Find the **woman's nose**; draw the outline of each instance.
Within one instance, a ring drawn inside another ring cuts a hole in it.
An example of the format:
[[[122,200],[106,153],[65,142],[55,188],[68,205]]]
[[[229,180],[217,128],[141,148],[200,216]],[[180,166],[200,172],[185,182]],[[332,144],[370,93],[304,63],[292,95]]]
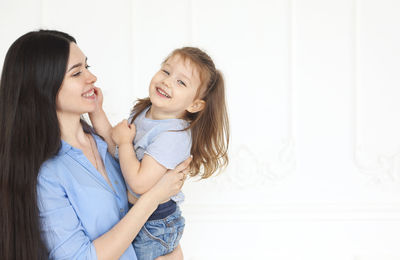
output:
[[[91,84],[95,83],[97,81],[97,77],[92,73],[88,70],[87,69],[88,74],[87,81]]]

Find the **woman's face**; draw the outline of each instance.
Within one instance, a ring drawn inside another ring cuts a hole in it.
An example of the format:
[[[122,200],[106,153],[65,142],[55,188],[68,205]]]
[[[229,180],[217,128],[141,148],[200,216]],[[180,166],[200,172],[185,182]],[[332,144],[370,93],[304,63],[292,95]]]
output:
[[[97,79],[88,69],[87,58],[75,43],[71,43],[67,69],[63,82],[59,90],[56,101],[57,113],[60,114],[80,115],[85,113],[95,111],[97,102],[96,101],[97,97],[95,93],[94,84]]]

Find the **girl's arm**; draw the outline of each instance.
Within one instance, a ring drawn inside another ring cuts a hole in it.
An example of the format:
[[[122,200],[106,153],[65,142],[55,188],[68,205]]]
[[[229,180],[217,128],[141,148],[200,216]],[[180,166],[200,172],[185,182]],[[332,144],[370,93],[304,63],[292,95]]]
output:
[[[100,237],[93,241],[98,259],[115,259],[119,258],[132,242],[133,240],[149,217],[159,204],[178,192],[182,187],[185,174],[183,171],[187,171],[191,158],[190,158],[172,170],[168,171],[149,191],[142,195],[132,208],[129,211],[112,229]],[[179,250],[174,254],[179,253]]]
[[[124,120],[114,127],[112,134],[113,141],[118,145],[119,160],[121,168],[125,181],[132,191],[138,194],[143,194],[156,184],[159,179],[167,172],[167,168],[159,163],[149,155],[145,154],[141,162],[137,158],[132,144],[136,131],[134,124],[128,124],[127,120]]]
[[[96,111],[89,113],[89,117],[95,130],[98,134],[104,138],[108,146],[108,150],[111,155],[114,156],[115,154],[115,144],[112,139],[111,136],[112,127],[102,107],[103,100],[103,96],[102,92],[100,88],[95,87],[95,93],[97,97],[97,107]]]

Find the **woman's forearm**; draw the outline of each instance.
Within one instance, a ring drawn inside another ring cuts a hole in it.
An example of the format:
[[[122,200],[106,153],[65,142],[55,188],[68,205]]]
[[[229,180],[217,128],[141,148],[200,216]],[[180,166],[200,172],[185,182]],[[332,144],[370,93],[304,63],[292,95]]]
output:
[[[95,247],[98,259],[117,259],[122,255],[132,242],[144,224],[160,203],[178,192],[182,188],[184,177],[191,161],[190,157],[173,170],[169,170],[150,190],[143,194],[135,204],[123,218],[112,229],[95,240],[93,243]]]
[[[104,111],[105,110],[99,109],[98,111],[91,113],[89,113],[89,117],[95,130],[98,134],[104,138],[108,146],[108,150],[114,157],[115,151],[115,144],[112,139],[111,134],[112,130],[112,126],[109,121]]]
[[[132,242],[144,224],[157,207],[159,203],[156,195],[150,191],[142,196],[128,212],[112,229],[95,240],[93,243],[96,249],[96,252],[98,259],[118,259],[122,255]]]

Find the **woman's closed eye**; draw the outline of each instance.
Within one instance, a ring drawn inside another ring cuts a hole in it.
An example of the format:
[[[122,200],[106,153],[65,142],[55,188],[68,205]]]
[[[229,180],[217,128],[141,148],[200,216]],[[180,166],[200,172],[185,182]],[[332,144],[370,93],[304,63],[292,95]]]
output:
[[[78,77],[77,76],[81,75],[82,71],[81,70],[71,75],[74,77]],[[89,65],[85,65],[85,68],[88,69],[91,67]]]
[[[79,71],[73,74],[71,75],[74,77],[78,77],[82,72],[83,71]]]
[[[164,69],[162,69],[162,72],[166,74],[166,75],[170,75],[169,71],[168,71]]]

